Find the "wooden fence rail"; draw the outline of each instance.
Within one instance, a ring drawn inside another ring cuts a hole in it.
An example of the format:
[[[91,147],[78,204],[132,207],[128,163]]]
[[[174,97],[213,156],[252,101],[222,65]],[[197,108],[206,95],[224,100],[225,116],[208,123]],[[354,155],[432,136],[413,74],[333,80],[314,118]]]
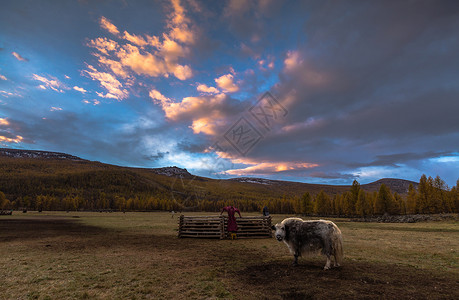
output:
[[[178,237],[181,238],[189,237],[200,238],[216,238],[223,239],[228,237],[227,226],[228,218],[225,216],[188,216],[180,215],[179,222]],[[238,225],[237,238],[272,238],[271,221],[271,216],[264,217],[260,216],[258,217],[244,217],[236,219]]]

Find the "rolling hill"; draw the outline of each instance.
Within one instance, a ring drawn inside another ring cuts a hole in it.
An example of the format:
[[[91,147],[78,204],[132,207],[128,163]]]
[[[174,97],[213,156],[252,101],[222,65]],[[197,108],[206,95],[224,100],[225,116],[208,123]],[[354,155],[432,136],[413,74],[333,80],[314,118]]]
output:
[[[350,186],[325,185],[244,177],[221,180],[191,175],[187,170],[176,167],[152,168],[137,168],[117,166],[83,159],[69,154],[43,151],[0,148],[0,190],[9,199],[24,206],[39,196],[45,196],[52,199],[68,199],[79,204],[67,204],[94,208],[119,206],[119,201],[151,201],[151,207],[166,209],[174,208],[176,204],[192,207],[198,202],[213,203],[215,207],[234,201],[243,202],[247,207],[252,202],[262,202],[302,196],[306,191],[315,196],[322,190],[330,196],[348,191]],[[405,180],[385,178],[372,183],[361,185],[362,189],[369,192],[377,191],[383,182],[394,192],[405,195],[411,182],[416,188],[418,183]]]

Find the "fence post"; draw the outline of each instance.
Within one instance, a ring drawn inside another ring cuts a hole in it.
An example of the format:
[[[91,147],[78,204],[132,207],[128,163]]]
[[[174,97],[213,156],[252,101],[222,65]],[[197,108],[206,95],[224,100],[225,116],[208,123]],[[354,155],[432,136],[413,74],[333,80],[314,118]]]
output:
[[[180,215],[179,222],[179,226],[178,235],[179,239],[181,236],[182,230],[184,219],[184,215],[182,215],[184,214]]]
[[[222,215],[220,215],[220,239],[224,239],[224,219]]]

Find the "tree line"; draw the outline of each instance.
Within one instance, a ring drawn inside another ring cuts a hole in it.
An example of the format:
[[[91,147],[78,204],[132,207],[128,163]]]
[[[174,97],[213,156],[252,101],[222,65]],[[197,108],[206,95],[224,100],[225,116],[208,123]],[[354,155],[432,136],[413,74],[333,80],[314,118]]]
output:
[[[298,198],[288,199],[285,201],[272,201],[266,204],[269,210],[275,213],[292,213],[306,215],[339,216],[359,216],[363,217],[367,216],[388,214],[393,215],[418,214],[455,213],[459,213],[459,179],[455,187],[449,189],[444,181],[438,176],[434,179],[431,177],[427,178],[426,175],[422,175],[417,189],[411,184],[409,185],[408,192],[404,197],[396,193],[392,193],[388,187],[384,184],[380,186],[379,191],[371,192],[367,192],[360,188],[360,185],[355,179],[349,191],[331,197],[322,191],[314,196],[307,192]]]
[[[322,190],[315,194],[306,192],[300,196],[285,195],[277,198],[263,199],[250,198],[224,199],[218,200],[205,194],[188,193],[184,192],[173,196],[170,191],[160,190],[131,193],[119,193],[113,187],[105,193],[102,189],[93,190],[90,194],[85,194],[76,189],[69,188],[53,194],[21,195],[12,200],[8,199],[0,190],[0,209],[59,210],[73,211],[82,210],[148,211],[160,210],[165,211],[184,211],[188,210],[218,212],[225,205],[237,205],[242,211],[251,212],[261,211],[266,205],[271,213],[332,216],[366,216],[388,214],[394,215],[401,214],[410,214],[459,213],[459,179],[456,186],[449,189],[445,182],[438,176],[434,179],[422,174],[417,189],[410,183],[407,194],[402,196],[397,193],[392,193],[386,185],[382,184],[377,192],[365,192],[355,179],[349,191],[332,195],[327,194]]]

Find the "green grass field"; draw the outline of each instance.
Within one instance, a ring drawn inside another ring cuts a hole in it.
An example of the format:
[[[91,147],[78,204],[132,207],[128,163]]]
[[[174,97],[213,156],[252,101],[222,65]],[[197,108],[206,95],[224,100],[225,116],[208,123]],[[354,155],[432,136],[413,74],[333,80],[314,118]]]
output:
[[[301,257],[297,268],[291,265],[293,259],[284,244],[272,239],[211,240],[205,239],[177,239],[177,214],[173,220],[169,213],[125,213],[49,212],[44,213],[30,212],[26,214],[16,212],[11,216],[0,216],[0,299],[212,299],[217,298],[250,299],[329,299],[334,298],[459,299],[459,225],[457,221],[404,224],[358,223],[342,219],[334,220],[343,232],[345,259],[342,268],[322,271],[325,260],[322,256]],[[274,222],[280,222],[285,216],[273,215]]]

